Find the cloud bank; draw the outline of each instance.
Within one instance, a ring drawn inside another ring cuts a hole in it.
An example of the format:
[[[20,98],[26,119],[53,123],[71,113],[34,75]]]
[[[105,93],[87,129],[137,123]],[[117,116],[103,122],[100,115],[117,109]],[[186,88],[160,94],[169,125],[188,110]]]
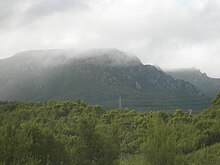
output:
[[[20,51],[35,49],[63,49],[86,48],[117,48],[136,55],[146,64],[154,64],[166,69],[196,67],[214,77],[220,77],[220,0],[61,0],[24,0],[20,1],[14,0],[0,0],[0,58],[11,56]]]

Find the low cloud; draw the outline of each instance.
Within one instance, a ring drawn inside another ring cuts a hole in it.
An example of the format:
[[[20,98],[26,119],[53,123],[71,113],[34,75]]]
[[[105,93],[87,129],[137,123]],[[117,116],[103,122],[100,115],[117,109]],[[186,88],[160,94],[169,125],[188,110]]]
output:
[[[173,68],[196,67],[207,73],[211,76],[220,77],[219,59],[220,35],[220,2],[217,0],[146,0],[65,0],[61,1],[57,0],[42,1],[25,0],[21,1],[11,0],[3,1],[0,5],[0,57],[2,58],[13,55],[20,51],[34,49],[55,49],[94,48],[117,48],[136,55],[145,63],[158,65],[164,68]]]

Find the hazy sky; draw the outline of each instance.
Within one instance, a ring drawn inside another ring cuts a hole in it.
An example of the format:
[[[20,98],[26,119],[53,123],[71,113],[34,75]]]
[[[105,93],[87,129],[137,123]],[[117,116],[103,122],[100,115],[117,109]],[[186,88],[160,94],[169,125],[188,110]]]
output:
[[[153,64],[158,65],[163,68],[175,68],[196,67],[207,73],[211,76],[220,77],[220,0],[0,0],[0,58],[11,56],[20,51],[35,49],[51,49],[94,48],[117,48],[124,51],[129,52],[137,56],[146,64]]]

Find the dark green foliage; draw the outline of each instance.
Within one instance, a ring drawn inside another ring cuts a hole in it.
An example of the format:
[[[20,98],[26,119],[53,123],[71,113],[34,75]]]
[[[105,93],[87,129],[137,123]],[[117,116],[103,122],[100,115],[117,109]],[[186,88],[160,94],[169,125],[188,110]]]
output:
[[[0,164],[10,165],[19,164],[26,164],[30,165],[43,164],[52,164],[57,165],[64,164],[85,165],[89,164],[93,165],[132,164],[172,165],[181,164],[206,164],[210,161],[214,164],[219,164],[220,122],[220,108],[218,105],[219,94],[210,108],[197,115],[193,114],[191,115],[179,109],[172,113],[156,112],[140,112],[129,110],[117,110],[105,111],[98,105],[93,106],[87,105],[79,99],[77,102],[70,101],[43,103],[9,103],[0,105]]]
[[[205,165],[209,164],[214,165],[219,165],[220,163],[220,143],[218,143],[211,146],[203,148],[195,152],[189,154],[184,157],[183,159],[186,165],[188,163],[186,162],[191,162],[191,164],[200,165]]]
[[[112,164],[116,163],[119,155],[119,150],[118,129],[117,125],[113,125],[100,123],[100,117],[106,113],[100,106],[88,106],[82,101],[78,100],[77,102],[68,102],[70,101],[63,102],[41,103],[36,104],[30,103],[13,103],[0,106],[0,162],[7,164],[46,164],[66,164],[64,165],[73,164],[107,164]]]
[[[159,165],[170,165],[174,164],[175,156],[179,154],[180,154],[178,150],[177,145],[176,137],[171,135],[174,131],[175,128],[164,123],[159,121],[155,121],[154,123],[153,120],[150,124],[150,128],[148,130],[148,136],[144,145],[143,149],[144,155],[145,160],[146,158],[146,164]]]
[[[220,106],[220,92],[214,100],[213,98],[212,105],[215,106]]]

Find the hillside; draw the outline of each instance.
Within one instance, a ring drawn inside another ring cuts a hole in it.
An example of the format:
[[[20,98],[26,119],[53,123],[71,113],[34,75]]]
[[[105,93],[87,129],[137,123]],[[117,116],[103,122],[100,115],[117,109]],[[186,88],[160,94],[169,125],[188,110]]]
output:
[[[212,78],[208,76],[206,75],[208,74],[202,73],[200,70],[193,68],[190,69],[186,69],[176,70],[165,72],[170,75],[176,79],[181,79],[187,81],[191,83],[196,87],[202,91],[207,95],[213,97],[219,92],[220,92],[220,78]]]
[[[178,108],[189,109],[202,109],[208,107],[210,99],[204,95],[201,91],[191,84],[182,80],[176,80],[155,67],[150,65],[143,65],[137,57],[130,56],[116,49],[95,49],[86,51],[70,50],[58,50],[30,51],[22,52],[12,57],[0,61],[0,100],[5,101],[48,101],[81,99],[94,104],[100,104],[107,108],[111,108],[118,107],[118,97],[122,96],[122,106],[125,108],[134,108],[140,110],[172,110]]]

